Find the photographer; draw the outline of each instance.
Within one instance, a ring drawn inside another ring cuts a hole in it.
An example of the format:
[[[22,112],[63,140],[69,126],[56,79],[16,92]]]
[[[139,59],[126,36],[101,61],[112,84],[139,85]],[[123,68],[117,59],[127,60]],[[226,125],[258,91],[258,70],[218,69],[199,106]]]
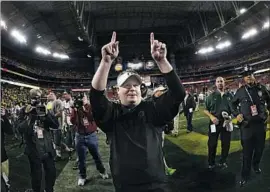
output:
[[[100,174],[103,179],[107,179],[108,176],[102,162],[98,149],[98,139],[96,134],[97,128],[92,115],[91,107],[87,99],[82,95],[80,95],[75,98],[74,103],[74,107],[71,114],[71,121],[74,126],[76,130],[75,139],[75,144],[78,157],[79,161],[79,176],[78,185],[81,186],[85,185],[86,179],[86,149],[88,149],[94,160],[96,165],[96,167]]]
[[[31,171],[31,176],[32,190],[35,192],[41,192],[42,170],[42,164],[45,172],[45,188],[46,192],[53,192],[53,188],[55,183],[56,175],[56,171],[54,159],[55,153],[53,146],[52,139],[49,128],[57,129],[59,125],[57,119],[50,112],[46,114],[45,106],[41,105],[41,96],[42,92],[38,89],[31,89],[30,91],[31,105],[26,105],[28,106],[22,108],[20,112],[19,123],[18,128],[21,134],[23,135],[25,143],[25,153],[28,157]]]

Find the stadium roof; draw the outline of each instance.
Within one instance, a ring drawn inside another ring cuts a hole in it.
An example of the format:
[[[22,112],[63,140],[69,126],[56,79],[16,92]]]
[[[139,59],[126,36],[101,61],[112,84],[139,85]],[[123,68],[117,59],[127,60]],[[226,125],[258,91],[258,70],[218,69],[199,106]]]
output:
[[[139,55],[143,54],[147,57],[149,53],[149,33],[153,31],[158,39],[166,42],[170,50],[176,51],[182,48],[196,45],[200,45],[208,41],[208,34],[216,36],[214,39],[222,38],[232,31],[232,38],[236,39],[246,26],[262,23],[264,18],[269,17],[269,2],[228,2],[224,1],[220,2],[207,1],[201,2],[165,2],[159,1],[125,2],[121,1],[117,2],[67,1],[21,1],[11,2],[3,1],[1,10],[2,18],[6,23],[9,29],[15,28],[21,31],[27,38],[28,49],[33,50],[36,45],[42,46],[54,52],[67,54],[70,58],[86,58],[95,54],[99,54],[101,46],[109,42],[112,31],[117,31],[117,38],[120,42],[120,54],[126,56]],[[247,13],[239,16],[242,7],[247,8]],[[229,21],[232,21],[222,29],[217,29]],[[240,17],[233,21],[236,16]]]

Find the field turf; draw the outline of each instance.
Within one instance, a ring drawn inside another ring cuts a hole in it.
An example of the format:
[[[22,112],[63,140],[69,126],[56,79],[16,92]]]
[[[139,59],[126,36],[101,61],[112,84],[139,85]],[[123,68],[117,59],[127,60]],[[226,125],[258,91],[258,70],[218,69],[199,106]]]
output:
[[[238,184],[241,167],[241,147],[239,139],[239,130],[235,129],[233,133],[230,154],[228,160],[229,168],[223,171],[219,170],[211,172],[206,169],[207,165],[207,142],[208,120],[202,113],[202,108],[199,112],[195,112],[193,120],[194,132],[186,134],[186,121],[182,114],[179,122],[180,126],[180,131],[179,136],[175,137],[171,136],[166,136],[165,147],[165,155],[169,166],[177,169],[176,173],[168,178],[169,187],[174,192],[263,192],[270,192],[270,151],[269,130],[267,134],[268,138],[261,166],[263,173],[258,176],[252,173],[251,181],[244,188],[240,189]],[[56,163],[57,171],[57,178],[55,186],[55,192],[87,192],[91,191],[100,192],[113,192],[114,190],[111,178],[107,180],[102,180],[99,176],[92,159],[89,154],[87,160],[87,172],[89,180],[85,186],[81,187],[77,187],[78,170],[72,170],[75,158],[69,162],[66,155],[64,155],[64,160]],[[10,168],[11,192],[22,192],[30,188],[29,169],[28,159],[22,154],[23,148],[18,148],[19,142],[7,138],[7,150],[10,161]],[[102,159],[109,172],[108,158],[109,160],[109,149],[105,142],[105,135],[99,132],[99,147]],[[218,148],[218,154],[220,154],[220,142]]]

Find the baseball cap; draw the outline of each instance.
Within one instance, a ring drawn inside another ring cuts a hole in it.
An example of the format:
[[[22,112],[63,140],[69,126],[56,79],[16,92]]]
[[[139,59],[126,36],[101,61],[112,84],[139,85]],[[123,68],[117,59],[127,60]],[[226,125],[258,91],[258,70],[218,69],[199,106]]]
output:
[[[118,75],[117,80],[117,84],[119,87],[123,85],[129,78],[134,77],[137,79],[140,84],[142,84],[142,81],[140,76],[137,72],[129,70],[125,70],[127,71],[124,71]]]

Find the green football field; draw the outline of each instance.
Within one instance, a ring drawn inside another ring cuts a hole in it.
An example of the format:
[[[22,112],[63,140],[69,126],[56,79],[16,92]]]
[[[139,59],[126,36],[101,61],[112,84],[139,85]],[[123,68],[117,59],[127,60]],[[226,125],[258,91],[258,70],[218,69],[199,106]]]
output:
[[[180,131],[179,136],[175,137],[171,136],[166,136],[165,147],[165,155],[169,166],[177,169],[176,173],[172,176],[168,177],[169,186],[173,192],[239,192],[266,192],[270,191],[270,145],[269,138],[266,142],[266,147],[261,165],[263,171],[262,175],[258,176],[252,173],[252,179],[245,188],[240,189],[238,184],[241,167],[241,146],[239,140],[239,130],[235,129],[232,136],[231,148],[228,160],[229,169],[223,170],[217,170],[211,173],[206,169],[207,165],[207,142],[208,120],[202,113],[202,108],[199,112],[195,112],[193,119],[194,132],[186,134],[186,123],[185,119],[182,115],[179,122],[180,126]],[[77,186],[78,171],[72,169],[75,160],[68,161],[67,157],[64,153],[65,160],[56,163],[57,171],[57,178],[55,186],[55,192],[106,192],[114,191],[111,179],[106,180],[102,180],[99,176],[92,159],[89,154],[87,161],[87,172],[89,180],[85,186],[81,187]],[[29,165],[26,157],[22,154],[23,149],[18,147],[18,142],[7,140],[7,150],[10,160],[10,178],[12,187],[10,192],[22,192],[26,189],[30,188],[29,169]],[[109,172],[108,158],[109,160],[109,149],[105,142],[105,135],[99,132],[99,143],[101,156],[106,167]],[[217,150],[220,155],[220,142]],[[267,134],[269,136],[269,130]]]

